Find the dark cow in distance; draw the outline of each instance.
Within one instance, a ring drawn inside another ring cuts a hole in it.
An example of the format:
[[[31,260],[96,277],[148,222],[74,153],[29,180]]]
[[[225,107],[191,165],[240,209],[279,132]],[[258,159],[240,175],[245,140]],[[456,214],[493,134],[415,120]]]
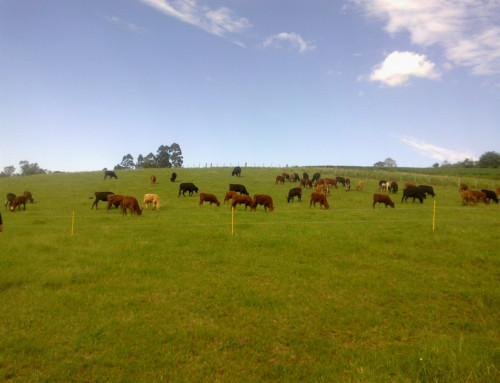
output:
[[[310,205],[310,209],[313,203],[315,207],[317,202],[321,203],[320,204],[320,210],[322,205],[327,210],[329,209],[329,205],[328,203],[325,195],[320,193],[313,193],[311,194]]]
[[[321,177],[320,173],[314,173],[312,178],[312,182],[316,182],[315,181],[317,182]]]
[[[419,185],[418,188],[428,195],[432,196],[434,199],[435,194],[432,186],[424,185]]]
[[[413,202],[415,202],[415,199],[418,199],[422,204],[424,199],[427,197],[424,191],[417,187],[409,187],[405,189],[404,188],[403,195],[401,202],[405,201],[406,203],[408,198],[413,198]]]
[[[107,196],[107,212],[109,212],[109,211],[113,205],[117,208],[119,207],[124,197],[123,195],[111,194]]]
[[[117,176],[115,172],[113,171],[106,171],[108,170],[104,171],[104,178],[105,180],[108,176],[110,179],[113,178],[117,179]]]
[[[194,191],[195,192],[198,193],[198,187],[197,187],[192,183],[181,183],[179,187],[179,190],[178,197],[180,197],[181,192],[185,198],[185,192],[189,192],[189,196],[192,196]]]
[[[254,197],[253,201],[254,209],[255,210],[258,205],[263,205],[265,209],[266,213],[268,208],[270,212],[274,210],[274,209],[272,197],[268,195],[259,194],[255,194]]]
[[[388,195],[382,194],[374,194],[373,197],[373,208],[375,208],[376,203],[384,203],[386,208],[388,207],[386,206],[392,206],[390,207],[394,208],[394,203]]]
[[[309,179],[309,176],[307,172],[304,172],[303,175],[303,179]]]
[[[240,195],[246,195],[248,196],[249,194],[245,186],[240,184],[230,184],[229,187],[229,191],[232,191],[240,193]]]
[[[176,178],[177,178],[177,174],[174,172],[173,172],[170,179],[171,182],[175,182]]]
[[[209,202],[211,206],[213,202],[214,203],[219,207],[220,205],[220,203],[217,198],[214,194],[202,193],[200,193],[200,205],[203,205],[203,202]]]
[[[16,196],[12,202],[10,209],[13,213],[17,207],[20,212],[20,208],[22,204],[23,206],[23,210],[26,210],[26,204],[28,200],[28,198],[24,195],[18,195],[20,196]]]
[[[96,192],[95,191],[94,196],[88,198],[90,199],[95,198],[95,199],[92,205],[92,210],[94,207],[95,206],[97,210],[98,208],[98,202],[101,201],[107,202],[108,200],[108,195],[115,194],[112,192]]]
[[[345,188],[346,179],[343,177],[339,176],[338,175],[335,179],[337,183],[341,183]]]
[[[139,217],[142,213],[142,211],[139,205],[138,200],[134,197],[128,196],[124,196],[120,205],[122,212],[123,215],[127,215],[127,208],[131,213],[132,215],[137,214]]]
[[[16,195],[12,193],[7,193],[6,196],[6,200],[4,204],[6,207],[10,207],[11,206],[14,199],[15,199]]]
[[[235,175],[239,177],[241,176],[241,167],[237,166],[233,168],[232,172],[232,176],[236,176]]]
[[[498,203],[498,198],[496,192],[491,190],[482,189],[481,191],[484,193],[485,193],[486,197],[488,200],[492,200],[496,203]]]
[[[237,206],[235,205],[245,205],[245,211],[249,206],[251,211],[255,209],[255,205],[253,201],[250,196],[246,195],[237,195],[237,194],[233,196],[232,201],[231,207],[234,208]]]
[[[390,185],[390,191],[392,194],[396,194],[398,191],[398,183],[394,181],[392,181]]]
[[[302,190],[302,188],[298,187],[296,188],[291,188],[288,194],[287,201],[289,203],[291,199],[292,201],[293,202],[295,197],[298,197],[299,202],[301,202]]]

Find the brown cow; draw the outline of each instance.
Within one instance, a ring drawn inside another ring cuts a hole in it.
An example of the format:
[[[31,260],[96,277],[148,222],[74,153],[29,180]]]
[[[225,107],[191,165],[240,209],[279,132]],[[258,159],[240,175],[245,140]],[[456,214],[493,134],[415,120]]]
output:
[[[382,194],[374,194],[373,197],[373,208],[375,208],[376,203],[384,203],[386,208],[387,208],[388,205],[394,208],[394,204],[390,197],[388,195]]]
[[[110,208],[114,205],[116,209],[120,205],[123,199],[123,195],[111,194],[107,196],[107,203],[108,201],[107,208],[107,212],[109,212]]]
[[[220,204],[220,203],[217,198],[214,194],[202,193],[200,193],[200,205],[203,205],[203,202],[210,202],[210,205],[212,205],[212,203],[215,203],[219,208]]]
[[[239,195],[237,194],[233,196],[232,201],[232,208],[236,208],[236,205],[240,205],[244,204],[245,206],[245,211],[249,206],[251,210],[255,210],[255,206],[253,201],[250,196],[244,195]]]
[[[26,196],[30,203],[33,203],[34,202],[32,197],[32,193],[29,191],[25,191],[24,194]]]
[[[253,201],[254,205],[254,210],[256,210],[257,205],[263,205],[265,209],[266,213],[268,208],[270,212],[271,211],[275,210],[274,209],[272,197],[268,196],[270,195],[255,194],[254,197]]]
[[[28,198],[24,195],[19,195],[21,196],[16,196],[12,202],[10,209],[13,213],[17,207],[20,212],[20,206],[23,205],[23,210],[26,210],[26,204],[28,200]]]
[[[127,215],[127,209],[130,210],[131,214],[136,214],[139,216],[143,213],[139,206],[137,199],[133,197],[129,196],[124,196],[120,205],[122,212],[123,215]]]
[[[151,175],[151,183],[154,184],[156,183],[156,176],[155,175]]]
[[[325,178],[324,181],[325,185],[332,185],[337,189],[338,189],[337,182],[337,181],[331,178]]]
[[[313,193],[311,194],[310,205],[310,209],[313,203],[314,203],[314,207],[318,201],[320,204],[320,210],[322,205],[323,205],[325,209],[329,209],[329,205],[328,203],[325,195],[320,193]]]
[[[464,191],[468,189],[468,185],[461,183],[463,184],[460,184],[459,188],[459,192],[460,192]]]
[[[239,195],[236,192],[232,191],[227,191],[225,194],[224,200],[224,204],[228,201],[232,199],[235,195]]]
[[[359,181],[356,188],[356,191],[362,191],[364,186],[364,181]]]
[[[313,187],[312,182],[312,180],[303,178],[300,181],[300,185],[305,188],[310,187],[308,188],[312,188]]]
[[[280,183],[283,184],[285,183],[285,178],[282,176],[278,175],[277,177],[276,175],[276,184]]]
[[[462,204],[468,204],[468,202],[472,202],[475,204],[480,201],[484,202],[487,206],[489,203],[486,193],[482,192],[483,191],[471,190],[470,189],[462,191]]]
[[[160,200],[158,195],[154,194],[145,194],[144,197],[143,202],[141,206],[143,209],[145,204],[147,209],[149,206],[149,204],[153,204],[152,205],[153,210],[159,210],[160,206]]]

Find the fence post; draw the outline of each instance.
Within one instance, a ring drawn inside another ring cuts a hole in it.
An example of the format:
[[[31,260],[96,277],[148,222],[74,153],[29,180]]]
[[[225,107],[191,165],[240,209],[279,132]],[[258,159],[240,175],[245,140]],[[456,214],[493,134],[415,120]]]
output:
[[[234,207],[232,207],[231,211],[232,209],[232,233],[230,234],[234,235]]]
[[[433,224],[432,228],[434,232],[435,230],[435,224],[436,208],[436,202],[434,199],[433,207],[434,205],[433,210]]]

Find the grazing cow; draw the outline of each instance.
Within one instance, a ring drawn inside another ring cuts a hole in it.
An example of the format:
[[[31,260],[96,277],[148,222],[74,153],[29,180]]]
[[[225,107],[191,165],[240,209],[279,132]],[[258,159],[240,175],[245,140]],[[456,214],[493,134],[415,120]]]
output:
[[[382,191],[389,191],[390,186],[390,182],[388,181],[387,181],[383,183],[379,183],[379,190]]]
[[[300,181],[300,185],[305,188],[310,187],[308,188],[312,188],[312,180],[303,178]]]
[[[337,183],[341,183],[345,188],[345,183],[346,181],[344,177],[338,176],[337,175],[336,179],[335,179]]]
[[[338,188],[337,183],[338,181],[331,178],[325,178],[324,180],[324,184],[327,185],[333,185],[337,190]],[[344,181],[343,185],[345,186],[345,178]]]
[[[23,195],[18,195],[20,196],[16,196],[12,202],[12,206],[11,204],[10,209],[13,213],[17,207],[20,212],[20,209],[21,205],[23,205],[23,210],[26,210],[26,204],[28,200],[28,198],[27,197]]]
[[[346,191],[350,191],[351,182],[349,178],[346,178],[345,181],[345,189]]]
[[[92,205],[92,210],[94,207],[95,206],[97,210],[98,208],[98,202],[101,201],[105,201],[105,203],[108,199],[108,195],[113,194],[115,194],[111,192],[95,192],[93,197],[89,197],[89,199],[95,198],[95,200]]]
[[[390,187],[390,191],[392,194],[396,194],[398,191],[398,186],[397,182],[393,181],[392,180]]]
[[[235,208],[237,204],[238,205],[245,205],[245,211],[250,206],[250,210],[254,210],[255,206],[253,201],[250,196],[246,195],[237,195],[237,194],[233,196],[232,201],[232,205],[231,203],[232,208]]]
[[[181,183],[179,187],[179,191],[178,196],[179,198],[182,191],[182,193],[185,198],[185,193],[186,191],[189,192],[189,196],[192,196],[194,191],[195,192],[198,193],[198,187],[197,187],[192,183]]]
[[[356,187],[356,191],[362,191],[364,186],[364,181],[359,181]]]
[[[459,192],[461,192],[468,189],[468,185],[461,183],[463,184],[460,184],[459,188]]]
[[[284,184],[285,182],[285,178],[283,176],[279,175],[277,176],[276,177],[276,184],[280,184],[278,183]]]
[[[175,182],[177,175],[175,172],[173,172],[170,179],[171,182]]]
[[[418,188],[422,190],[422,191],[428,195],[432,196],[434,199],[435,194],[432,186],[423,185],[419,185]]]
[[[320,193],[313,193],[311,194],[310,205],[310,209],[313,203],[314,203],[314,207],[318,201],[320,204],[320,210],[322,205],[327,210],[329,209],[329,205],[328,203],[325,195]]]
[[[321,193],[323,189],[323,185],[318,183],[317,183],[315,187],[314,186],[314,191],[317,193]]]
[[[151,175],[151,183],[154,184],[156,183],[156,176],[155,175]]]
[[[413,198],[414,203],[416,198],[419,199],[420,203],[423,203],[423,199],[427,198],[425,192],[420,189],[416,187],[408,187],[410,188],[405,188],[403,191],[403,196],[401,202],[402,204],[403,200],[407,203],[407,199],[409,198]]]
[[[200,205],[203,205],[203,202],[209,202],[211,206],[213,202],[214,203],[219,207],[220,205],[220,203],[215,195],[211,194],[204,193],[200,193]]]
[[[496,203],[498,203],[498,199],[497,195],[494,191],[483,189],[481,191],[486,194],[486,198],[487,198],[489,202],[489,200],[493,200]]]
[[[233,168],[232,172],[232,176],[236,175],[236,176],[240,177],[241,175],[241,167],[237,166]]]
[[[108,176],[110,179],[113,178],[117,179],[117,176],[114,171],[106,171],[108,170],[104,171],[104,178],[105,180]]]
[[[290,178],[289,174],[287,173],[282,173],[282,176],[285,180],[289,180]]]
[[[487,206],[489,203],[489,199],[488,201],[487,196],[484,192],[476,190],[469,190],[469,192],[473,195],[476,200],[477,201],[481,201],[485,203]]]
[[[486,193],[480,191],[467,189],[468,190],[464,190],[461,192],[462,200],[462,205],[468,205],[470,201],[471,202],[475,204],[480,201],[484,202],[487,206],[489,204],[489,200],[487,198]]]
[[[300,179],[299,175],[297,173],[293,173],[295,174],[290,175],[290,181],[295,182],[299,181]]]
[[[321,178],[321,177],[320,173],[314,173],[312,178],[312,182],[317,181]]]
[[[317,179],[316,182],[315,186],[322,185],[324,184],[325,180],[320,178],[321,179]]]
[[[253,202],[254,206],[254,210],[256,210],[257,205],[263,205],[265,209],[266,213],[268,208],[270,212],[274,210],[274,209],[272,197],[268,195],[256,194],[254,196]]]
[[[304,172],[303,175],[304,180],[305,179],[309,179],[309,176],[307,172]]]
[[[149,209],[149,204],[152,204],[152,210],[159,210],[160,206],[160,200],[158,195],[154,194],[145,194],[144,197],[141,207],[143,209],[145,204],[147,209],[148,207]]]
[[[26,196],[30,203],[34,203],[33,196],[32,198],[32,193],[29,191],[24,191],[23,195],[24,194]]]
[[[224,204],[228,201],[232,199],[235,195],[239,195],[236,192],[232,191],[227,191],[225,194],[224,200]]]
[[[107,196],[107,212],[109,212],[109,211],[113,205],[117,208],[119,207],[122,201],[124,196],[123,195],[111,194]]]
[[[290,189],[289,194],[288,192],[287,202],[289,203],[291,199],[292,201],[293,202],[294,202],[294,198],[297,197],[298,197],[299,202],[301,202],[302,190],[303,189],[299,187],[297,188]]]
[[[248,196],[249,194],[246,189],[245,186],[238,184],[230,184],[229,186],[229,190],[231,191],[238,192],[242,195],[246,195]]]
[[[375,208],[376,203],[384,203],[386,208],[387,208],[388,205],[394,208],[394,204],[390,197],[388,195],[382,194],[374,194],[373,197],[373,208]]]
[[[384,185],[385,187],[385,184],[387,181],[383,179],[381,180],[379,180],[379,191],[383,191]]]
[[[15,199],[16,195],[12,193],[7,193],[6,196],[6,200],[4,204],[6,207],[10,207],[11,206],[14,199]]]
[[[137,214],[139,217],[142,213],[142,211],[139,205],[137,199],[134,197],[128,196],[124,196],[120,205],[122,212],[123,215],[127,215],[127,208],[131,213],[131,215]]]

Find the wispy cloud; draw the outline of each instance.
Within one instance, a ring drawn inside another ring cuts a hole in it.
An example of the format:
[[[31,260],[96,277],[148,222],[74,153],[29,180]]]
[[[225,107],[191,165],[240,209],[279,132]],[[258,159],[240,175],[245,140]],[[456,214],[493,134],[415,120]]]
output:
[[[305,53],[305,52],[314,50],[317,46],[309,44],[299,35],[300,34],[283,32],[266,38],[262,45],[264,47],[274,47],[281,48],[284,46],[286,46],[293,49],[297,49],[300,53]]]
[[[437,160],[442,162],[447,161],[451,163],[455,163],[467,159],[477,160],[479,158],[471,152],[467,151],[463,152],[456,151],[444,148],[431,144],[425,142],[416,138],[406,136],[402,137],[397,137],[400,141],[409,146],[414,150],[423,156]]]
[[[147,32],[147,29],[138,26],[132,23],[125,21],[122,20],[114,16],[104,16],[105,19],[111,22],[121,26],[133,32]]]
[[[251,26],[250,22],[245,18],[241,18],[237,16],[228,7],[221,7],[217,9],[213,9],[205,5],[199,4],[198,0],[139,0],[143,3],[156,9],[169,16],[202,29],[217,36],[229,39],[229,35],[242,32]]]
[[[445,56],[453,65],[470,67],[474,74],[483,75],[496,74],[500,73],[500,1],[460,0],[420,0],[416,1],[404,0],[350,0],[360,6],[368,16],[377,18],[385,22],[385,30],[391,34],[405,31],[409,32],[412,43],[425,47],[436,45],[441,47]]]
[[[426,56],[411,52],[403,52],[395,51],[388,55],[384,61],[375,67],[370,76],[366,77],[369,81],[380,82],[385,85],[390,86],[398,86],[407,85],[412,77],[431,79],[437,79],[441,76],[434,63],[428,60]],[[366,78],[364,75],[359,78],[361,80]]]

